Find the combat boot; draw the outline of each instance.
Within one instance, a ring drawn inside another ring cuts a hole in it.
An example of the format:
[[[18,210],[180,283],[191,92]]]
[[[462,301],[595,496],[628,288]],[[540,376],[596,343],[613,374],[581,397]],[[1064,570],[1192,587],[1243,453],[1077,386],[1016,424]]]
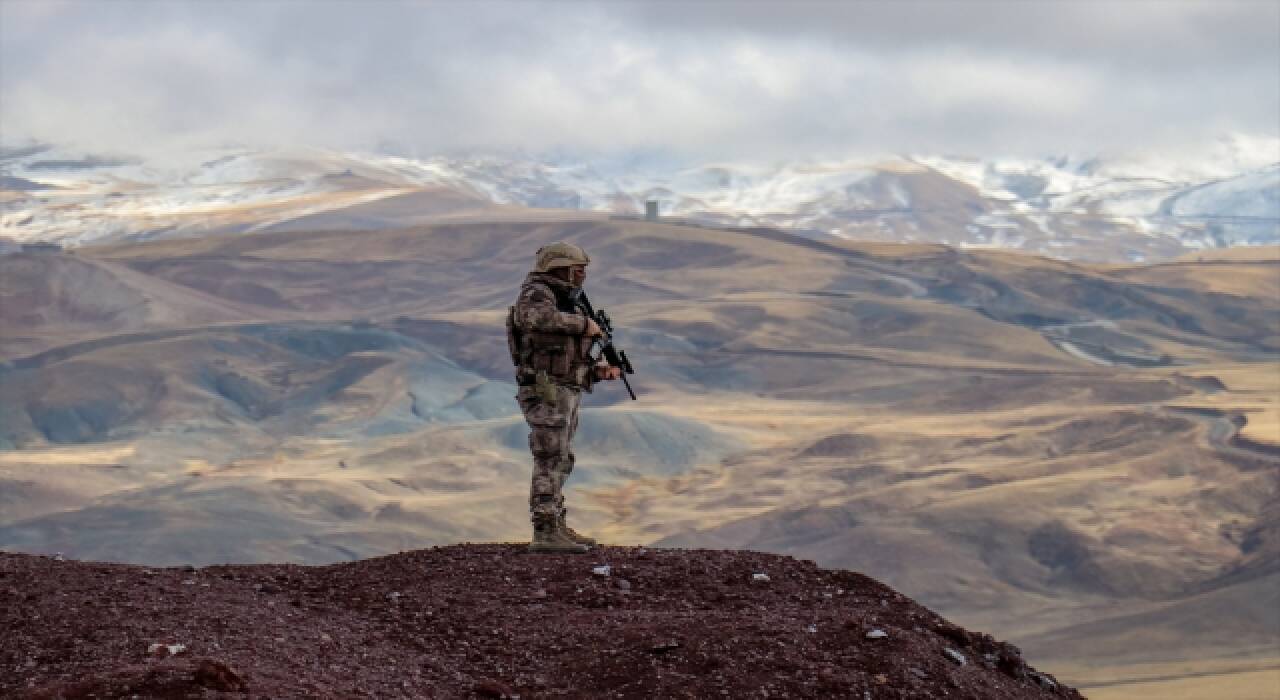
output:
[[[564,553],[584,553],[588,552],[588,547],[569,538],[558,526],[557,519],[553,516],[549,516],[544,519],[535,520],[533,538],[528,551],[535,552]]]
[[[557,517],[557,523],[558,527],[563,534],[573,541],[586,546],[592,547],[598,543],[595,539],[577,532],[572,528],[568,526],[566,521],[567,509],[561,509]]]

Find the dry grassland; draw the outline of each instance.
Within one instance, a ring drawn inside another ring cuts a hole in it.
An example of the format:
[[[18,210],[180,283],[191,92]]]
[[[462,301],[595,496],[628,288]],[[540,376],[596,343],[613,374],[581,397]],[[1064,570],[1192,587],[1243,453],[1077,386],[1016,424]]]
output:
[[[1203,700],[1213,698],[1230,698],[1234,700],[1272,700],[1280,695],[1280,658],[1214,659],[1110,668],[1077,668],[1069,666],[1060,667],[1060,671],[1076,679],[1079,690],[1093,700]]]

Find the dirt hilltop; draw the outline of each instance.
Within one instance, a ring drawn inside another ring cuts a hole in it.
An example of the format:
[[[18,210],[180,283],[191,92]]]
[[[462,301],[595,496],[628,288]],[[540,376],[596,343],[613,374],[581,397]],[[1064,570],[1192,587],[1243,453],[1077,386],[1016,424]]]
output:
[[[585,555],[534,555],[513,544],[464,544],[321,567],[274,565],[151,568],[0,552],[0,696],[36,698],[145,697],[613,697],[1080,698],[1079,693],[1030,668],[1012,646],[960,628],[891,589],[855,572],[819,569],[813,562],[755,552],[601,547]]]

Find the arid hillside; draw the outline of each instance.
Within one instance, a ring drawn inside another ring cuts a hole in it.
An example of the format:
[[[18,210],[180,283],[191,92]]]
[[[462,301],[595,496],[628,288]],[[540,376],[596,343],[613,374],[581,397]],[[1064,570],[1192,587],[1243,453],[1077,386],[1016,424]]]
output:
[[[636,366],[637,403],[616,386],[602,386],[586,403],[569,498],[574,525],[614,544],[765,550],[868,573],[962,623],[1007,637],[1100,698],[1141,690],[1135,681],[1276,673],[1280,624],[1266,594],[1279,584],[1280,371],[1280,261],[1268,250],[1143,267],[1087,266],[1017,254],[883,244],[823,243],[766,229],[729,230],[607,219],[513,221],[503,216],[395,230],[260,233],[0,256],[0,549],[159,566],[344,561],[463,541],[514,541],[528,536],[526,433],[516,405],[500,318],[539,245],[560,238],[584,245],[593,258],[587,286],[595,305],[608,309]]]

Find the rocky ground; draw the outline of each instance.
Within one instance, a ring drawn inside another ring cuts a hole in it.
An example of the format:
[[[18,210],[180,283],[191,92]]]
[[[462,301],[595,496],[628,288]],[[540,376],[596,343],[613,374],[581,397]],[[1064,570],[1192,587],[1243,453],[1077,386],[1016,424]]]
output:
[[[70,561],[0,552],[0,696],[25,698],[186,697],[611,697],[1080,698],[1078,692],[1027,666],[1015,647],[960,628],[874,580],[852,572],[820,569],[811,562],[752,552],[603,547],[584,555],[533,555],[519,545],[469,543],[323,567],[274,565],[161,568]]]

